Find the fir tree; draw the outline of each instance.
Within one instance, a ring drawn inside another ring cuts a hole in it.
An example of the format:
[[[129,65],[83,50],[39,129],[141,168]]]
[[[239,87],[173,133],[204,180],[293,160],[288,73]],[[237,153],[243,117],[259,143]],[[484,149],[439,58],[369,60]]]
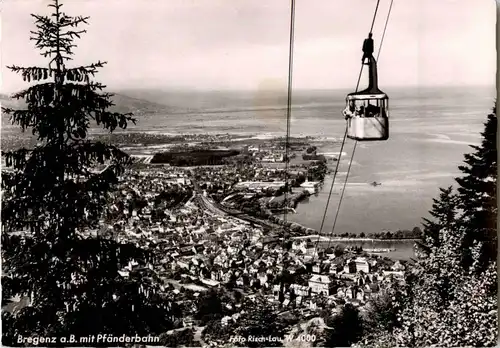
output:
[[[450,188],[442,190],[440,200],[436,200],[431,213],[438,220],[426,225],[425,236],[429,239],[427,255],[418,261],[411,271],[406,274],[406,285],[400,289],[400,296],[393,301],[393,306],[397,309],[398,321],[397,325],[373,339],[366,337],[363,343],[370,347],[403,346],[415,347],[426,346],[496,346],[498,330],[497,277],[495,257],[496,251],[496,231],[494,220],[497,211],[496,204],[496,115],[494,113],[488,116],[481,146],[474,146],[475,153],[465,156],[465,165],[459,167],[466,175],[456,180],[459,184],[458,195],[453,194]],[[455,203],[458,213],[455,217]]]
[[[472,263],[470,248],[474,241],[482,241],[481,259],[482,269],[486,268],[489,262],[496,260],[497,252],[497,231],[496,227],[497,215],[496,187],[497,179],[497,150],[496,145],[497,125],[496,106],[488,117],[482,136],[482,142],[480,146],[470,146],[476,151],[465,155],[465,165],[458,167],[465,175],[456,179],[460,198],[459,208],[463,211],[462,222],[465,229],[463,265],[467,267]]]
[[[485,271],[477,272],[480,267],[481,243],[474,243],[471,249],[473,263],[469,269],[464,269],[461,263],[463,250],[462,246],[465,235],[465,229],[461,228],[453,231],[444,230],[440,231],[440,243],[438,247],[430,247],[430,251],[426,258],[418,261],[416,265],[406,276],[406,284],[398,290],[399,295],[393,299],[392,308],[396,309],[397,323],[383,331],[378,331],[373,335],[366,336],[359,346],[365,347],[417,347],[430,346],[449,347],[476,346],[482,347],[495,346],[497,342],[498,326],[497,282],[496,263],[491,263]]]
[[[408,281],[407,287],[407,296],[399,316],[400,328],[395,329],[395,337],[399,346],[495,346],[497,337],[497,288],[496,265],[491,263],[485,271],[477,272],[481,267],[481,243],[476,243],[471,247],[472,263],[471,268],[466,270],[462,266],[463,240],[465,236],[465,229],[451,231],[441,230],[441,246],[433,248],[426,260],[421,260],[412,272],[412,281]]]
[[[440,194],[439,199],[433,199],[432,209],[429,213],[433,218],[432,220],[424,218],[423,242],[428,246],[438,246],[439,240],[439,232],[444,228],[449,230],[453,229],[456,223],[457,213],[457,205],[458,203],[456,193],[454,195],[452,185],[447,188],[440,188]]]
[[[283,321],[277,314],[273,308],[269,307],[264,298],[257,298],[257,300],[254,304],[252,310],[246,311],[239,317],[237,322],[233,323],[232,332],[234,336],[238,336],[246,338],[251,337],[274,337],[283,340],[286,332],[286,325]],[[240,342],[235,345],[247,347],[270,347],[283,346],[283,342],[277,341],[252,342],[248,341],[246,342]]]
[[[364,317],[364,321],[363,325],[365,334],[367,336],[374,336],[378,335],[382,332],[387,331],[392,332],[392,330],[400,324],[397,319],[398,308],[395,301],[393,299],[399,298],[401,295],[398,286],[393,282],[390,287],[383,290],[375,297],[370,300],[365,307],[366,311]]]
[[[73,56],[74,40],[86,31],[78,29],[79,25],[87,23],[88,17],[71,17],[62,12],[60,1],[54,0],[48,5],[52,12],[49,16],[33,15],[37,29],[31,38],[48,62],[47,67],[26,67],[10,66],[9,69],[21,75],[24,81],[37,83],[12,96],[28,105],[24,110],[2,109],[10,117],[13,124],[20,126],[23,131],[30,129],[40,142],[35,148],[2,153],[12,171],[2,174],[2,188],[3,298],[3,305],[16,295],[29,297],[30,305],[15,313],[3,312],[3,344],[15,345],[17,336],[54,336],[61,337],[71,334],[81,336],[102,333],[134,335],[161,333],[171,325],[166,315],[166,304],[159,296],[154,282],[147,282],[141,276],[121,277],[118,272],[133,259],[144,263],[153,260],[152,255],[129,244],[106,239],[89,237],[88,230],[96,228],[108,195],[129,161],[128,156],[116,147],[88,140],[87,136],[91,122],[111,132],[117,128],[126,128],[128,122],[135,122],[131,115],[111,112],[111,94],[102,92],[105,86],[90,79],[105,63],[99,62],[85,66],[73,67],[66,66]],[[92,169],[96,164],[107,165],[105,170],[98,172]]]
[[[325,332],[325,347],[347,347],[356,342],[363,336],[363,322],[358,309],[349,303],[343,307],[341,312],[330,320],[327,321],[327,325],[332,328]]]
[[[211,291],[206,294],[199,297],[197,301],[197,311],[194,316],[194,318],[201,321],[205,323],[215,318],[221,318],[224,310],[223,305],[218,293],[214,291]]]

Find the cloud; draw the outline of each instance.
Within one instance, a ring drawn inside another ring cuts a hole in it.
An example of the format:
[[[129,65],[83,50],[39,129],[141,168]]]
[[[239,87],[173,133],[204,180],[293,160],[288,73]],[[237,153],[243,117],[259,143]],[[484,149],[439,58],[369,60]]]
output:
[[[88,32],[78,44],[77,61],[83,64],[100,59],[108,61],[109,65],[103,70],[99,78],[112,87],[157,86],[180,86],[192,88],[258,88],[265,80],[286,81],[287,76],[290,1],[220,0],[203,1],[185,0],[105,0],[65,1],[63,9],[70,15],[87,15],[91,17]],[[494,2],[488,1],[461,0],[408,0],[394,3],[379,63],[380,83],[384,85],[440,85],[493,84],[496,66]],[[364,0],[297,0],[294,55],[294,86],[298,88],[350,88],[355,82],[359,69],[362,42],[370,26],[375,3]],[[29,31],[34,29],[30,13],[47,13],[45,0],[6,0],[2,10],[2,64],[32,65],[42,62],[29,39]],[[378,46],[390,1],[381,0],[374,32]],[[20,86],[18,77],[2,68],[4,90],[16,89]]]

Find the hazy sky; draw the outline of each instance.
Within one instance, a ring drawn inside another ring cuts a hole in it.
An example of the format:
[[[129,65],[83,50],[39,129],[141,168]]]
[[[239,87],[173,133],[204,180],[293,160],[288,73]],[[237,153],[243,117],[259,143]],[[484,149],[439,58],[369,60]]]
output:
[[[178,87],[208,89],[232,89],[282,88],[287,85],[290,0],[66,0],[62,9],[68,14],[91,16],[87,32],[79,42],[75,63],[86,64],[99,59],[109,62],[97,77],[111,88],[146,87]],[[379,81],[381,86],[417,85],[494,85],[496,62],[495,39],[496,6],[492,0],[395,0],[379,63]],[[294,63],[294,88],[354,88],[360,67],[362,42],[369,30],[376,0],[296,0],[296,13]],[[1,43],[2,91],[10,92],[24,86],[22,79],[5,70],[5,65],[32,65],[44,61],[33,49],[33,42],[29,41],[29,31],[35,29],[30,13],[48,14],[47,0],[4,0],[1,13],[2,33]],[[379,14],[374,29],[375,44],[378,49],[390,0],[380,0]]]

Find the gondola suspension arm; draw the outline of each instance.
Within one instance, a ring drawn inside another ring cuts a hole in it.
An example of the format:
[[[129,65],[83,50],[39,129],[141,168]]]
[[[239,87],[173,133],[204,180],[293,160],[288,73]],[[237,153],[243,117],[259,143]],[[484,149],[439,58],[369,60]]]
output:
[[[342,142],[341,149],[335,171],[323,217],[318,237],[316,242],[315,249],[313,256],[313,261],[317,254],[317,250],[322,230],[327,213],[328,208],[340,161],[342,154],[342,150],[344,146],[347,134],[347,124],[346,126],[346,131]],[[357,145],[357,139],[355,141],[353,149],[342,191],[337,208],[334,221],[330,235],[327,249],[329,248],[331,240],[331,236],[333,235],[338,217],[347,182],[352,164],[355,152]],[[393,0],[391,0],[390,6],[386,20],[379,50],[377,56],[377,60],[379,58],[388,23],[392,8]],[[372,33],[376,18],[380,2],[380,0],[377,0],[377,2],[372,21],[370,28],[370,34]],[[361,67],[356,86],[356,92],[358,92],[360,82],[363,70],[364,64],[362,64]]]
[[[357,141],[355,141],[351,158],[347,172],[338,206],[334,221],[329,239],[327,249],[330,245],[331,241],[331,237],[333,236],[335,229],[340,209],[345,190],[349,175],[357,144]],[[381,42],[377,56],[377,62],[380,55],[387,27],[391,12],[394,0],[391,1],[383,31]],[[380,0],[377,0],[377,7],[375,13],[376,14],[378,8],[378,4]],[[372,30],[373,26],[374,21],[372,23]],[[359,79],[358,82],[359,85]],[[374,19],[375,21],[375,16]]]

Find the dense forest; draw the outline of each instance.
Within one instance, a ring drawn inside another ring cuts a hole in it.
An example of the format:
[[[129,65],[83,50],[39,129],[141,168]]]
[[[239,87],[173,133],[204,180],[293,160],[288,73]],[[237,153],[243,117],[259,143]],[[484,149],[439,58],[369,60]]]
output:
[[[496,195],[497,173],[497,150],[496,146],[497,120],[495,107],[485,123],[481,145],[472,147],[474,151],[465,155],[464,164],[459,167],[463,174],[456,179],[457,187],[442,188],[440,196],[435,199],[429,218],[424,218],[423,240],[418,245],[419,259],[406,275],[405,286],[395,288],[386,298],[381,298],[374,302],[371,319],[362,324],[358,331],[352,333],[354,343],[359,338],[358,346],[367,347],[388,347],[401,346],[412,347],[435,346],[455,347],[462,346],[496,346],[498,333],[497,274],[497,235],[496,226],[497,212]]]
[[[227,163],[223,159],[230,157],[239,155],[239,151],[235,150],[210,150],[197,150],[181,152],[166,152],[155,154],[150,163],[167,163],[176,166],[187,166],[210,165],[219,165]]]
[[[160,334],[173,327],[168,301],[160,296],[158,283],[140,274],[126,278],[118,276],[118,271],[134,260],[144,266],[156,256],[133,243],[83,235],[81,231],[97,228],[110,192],[116,187],[119,177],[130,162],[130,157],[113,145],[87,139],[90,123],[95,123],[109,133],[135,122],[133,115],[109,111],[113,104],[112,95],[103,91],[105,86],[93,80],[94,76],[106,64],[100,61],[80,66],[72,66],[75,42],[86,31],[78,28],[88,23],[88,17],[67,15],[58,0],[51,0],[48,5],[51,13],[47,15],[33,15],[36,27],[31,36],[37,50],[46,60],[46,65],[38,67],[8,66],[31,86],[13,95],[15,100],[25,100],[21,109],[2,108],[3,113],[9,116],[12,124],[20,127],[22,131],[30,130],[37,139],[37,144],[29,149],[24,148],[3,152],[6,167],[12,170],[2,172],[2,307],[7,309],[13,297],[25,298],[27,305],[17,310],[2,310],[2,345],[32,345],[17,338],[58,337],[60,345],[65,346],[67,336],[74,335],[78,337],[101,334],[132,335]],[[97,173],[91,169],[101,164],[105,169]],[[25,234],[11,233],[25,230]]]

